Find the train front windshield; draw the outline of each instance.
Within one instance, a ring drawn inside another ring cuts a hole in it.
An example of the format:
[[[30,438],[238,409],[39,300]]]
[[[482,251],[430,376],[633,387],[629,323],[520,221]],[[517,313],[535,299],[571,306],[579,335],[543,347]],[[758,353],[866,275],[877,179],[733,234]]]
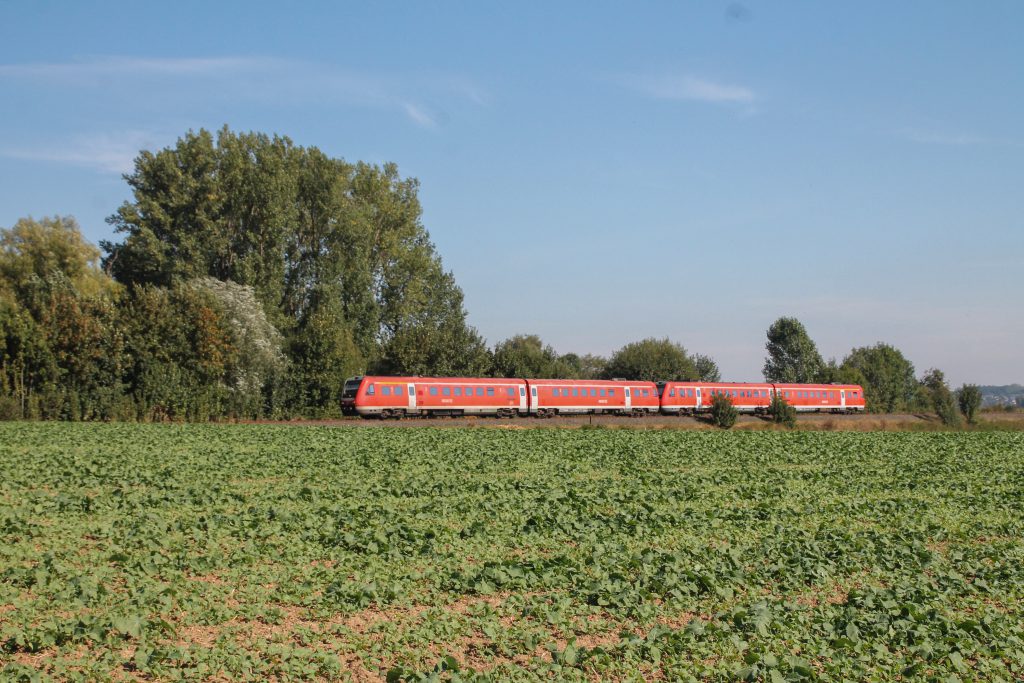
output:
[[[343,387],[342,399],[355,399],[359,387],[362,381],[362,377],[347,380]]]

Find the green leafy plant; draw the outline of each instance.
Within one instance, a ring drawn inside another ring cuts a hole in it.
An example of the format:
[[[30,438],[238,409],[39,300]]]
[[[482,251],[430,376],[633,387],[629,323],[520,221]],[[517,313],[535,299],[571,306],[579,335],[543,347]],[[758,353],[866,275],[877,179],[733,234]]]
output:
[[[797,412],[795,407],[790,405],[779,392],[773,391],[771,402],[768,409],[768,414],[774,423],[783,425],[793,429],[796,425]]]
[[[1017,432],[837,432],[403,428],[177,424],[3,423],[0,427],[0,680],[341,680],[754,680],[761,681],[888,680],[1016,680],[1024,669],[1022,601],[1024,542],[1024,434]]]
[[[723,393],[716,393],[713,398],[710,413],[712,422],[717,426],[723,429],[730,429],[735,423],[739,413],[733,405],[731,398]]]

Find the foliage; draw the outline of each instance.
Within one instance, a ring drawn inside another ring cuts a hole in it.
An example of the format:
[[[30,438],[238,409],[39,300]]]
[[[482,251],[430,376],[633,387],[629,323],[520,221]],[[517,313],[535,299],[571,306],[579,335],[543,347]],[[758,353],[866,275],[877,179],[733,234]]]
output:
[[[685,432],[654,430],[344,429],[217,425],[19,424],[0,425],[0,679],[106,680],[123,677],[153,680],[539,680],[878,681],[1017,680],[1024,663],[1024,435],[1017,433]]]
[[[605,370],[606,379],[619,378],[640,381],[661,381],[692,380],[697,378],[697,369],[683,346],[668,339],[647,338],[643,340],[626,344],[612,355]]]
[[[738,417],[738,412],[733,405],[731,397],[723,393],[716,393],[713,397],[710,412],[710,416],[713,423],[717,426],[723,429],[730,429],[735,423]]]
[[[951,426],[960,426],[961,420],[954,397],[945,380],[944,373],[940,370],[932,368],[927,372],[921,382],[921,386],[927,391],[933,408],[944,425]]]
[[[492,374],[497,377],[532,378],[544,379],[549,378],[563,378],[569,376],[573,369],[571,361],[562,360],[551,345],[545,345],[538,335],[517,335],[495,344],[492,356]]]
[[[39,220],[23,217],[10,229],[0,228],[0,288],[6,287],[25,296],[34,283],[44,280],[59,272],[79,294],[90,297],[112,292],[116,284],[99,267],[100,251],[83,238],[75,218],[56,216]]]
[[[903,356],[900,351],[888,344],[879,343],[874,346],[856,348],[843,360],[841,368],[847,371],[855,371],[860,373],[868,410],[874,412],[890,413],[906,410],[913,397],[918,385],[913,364]]]
[[[235,398],[238,411],[249,414],[262,412],[259,407],[264,387],[282,374],[286,366],[286,359],[282,350],[282,336],[268,319],[252,287],[221,281],[206,277],[190,281],[189,286],[208,295],[215,302],[224,326],[230,332],[231,344],[238,354],[238,361],[230,366],[226,381]]]
[[[790,405],[784,398],[781,393],[773,391],[772,399],[768,409],[768,413],[774,423],[783,425],[793,429],[796,425],[797,412],[795,407]]]
[[[822,368],[815,380],[816,383],[831,384],[849,384],[865,386],[866,382],[864,375],[858,368],[845,365],[841,365],[833,358],[828,361]]]
[[[134,196],[109,219],[124,241],[104,244],[106,265],[120,282],[164,286],[205,277],[251,287],[273,324],[281,331],[297,373],[297,386],[312,377],[300,354],[311,348],[329,348],[331,365],[313,372],[316,386],[296,399],[325,409],[340,389],[332,384],[352,368],[403,374],[449,371],[462,374],[479,368],[485,356],[482,341],[466,323],[461,292],[442,264],[422,223],[417,180],[400,178],[396,165],[375,166],[329,158],[317,149],[295,146],[289,138],[252,133],[235,133],[224,127],[215,137],[209,131],[189,132],[168,149],[141,153],[127,179]],[[326,331],[317,325],[325,320],[341,329]]]
[[[694,366],[696,373],[696,379],[703,382],[717,382],[721,381],[721,374],[716,362],[710,356],[702,354],[692,354],[690,358]]]
[[[608,359],[598,355],[590,354],[578,355],[574,353],[568,353],[559,357],[559,361],[567,368],[567,374],[563,377],[578,379],[601,379],[605,377]]]
[[[824,362],[814,343],[809,336],[803,324],[795,318],[781,317],[770,326],[767,332],[767,354],[763,371],[766,381],[776,383],[813,383],[823,369]]]
[[[977,385],[969,384],[964,384],[956,393],[957,401],[961,412],[969,424],[974,424],[976,419],[976,414],[981,407],[982,399],[982,394],[980,389]]]
[[[248,360],[241,356],[228,323],[219,309],[219,302],[209,290],[193,286],[158,287],[153,285],[133,286],[120,312],[120,327],[125,340],[127,365],[125,372],[125,383],[134,405],[137,419],[146,420],[206,420],[229,413],[233,405],[230,378],[241,373]]]

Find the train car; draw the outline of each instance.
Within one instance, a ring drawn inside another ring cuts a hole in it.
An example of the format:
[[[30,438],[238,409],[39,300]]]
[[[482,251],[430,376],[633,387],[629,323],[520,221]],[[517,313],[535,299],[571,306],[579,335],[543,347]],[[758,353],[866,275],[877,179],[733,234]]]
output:
[[[687,382],[667,382],[662,386],[661,399],[661,413],[671,415],[688,415],[709,410],[714,396],[719,393],[729,396],[734,406],[739,412],[756,413],[765,412],[770,404],[772,385],[765,383],[710,383],[685,381]]]
[[[831,384],[774,384],[775,391],[781,394],[782,398],[799,412],[861,412],[865,410],[865,403],[863,389],[860,385]]]
[[[695,382],[668,382],[662,387],[661,412],[665,414],[686,415],[710,410],[715,395],[722,394],[728,396],[736,410],[742,413],[759,413],[766,412],[771,401],[772,384],[763,383],[739,383],[721,382],[717,383]]]
[[[530,413],[540,417],[552,417],[558,414],[604,413],[640,415],[659,412],[659,401],[657,387],[653,382],[609,380],[580,380],[528,379],[530,399]]]
[[[406,416],[435,416],[490,415],[505,417],[529,414],[529,402],[526,382],[520,379],[486,378],[390,377],[369,376],[348,380],[343,391],[343,403],[345,393],[353,393],[351,410],[364,417],[399,418]],[[349,392],[349,382],[358,383],[353,392]]]

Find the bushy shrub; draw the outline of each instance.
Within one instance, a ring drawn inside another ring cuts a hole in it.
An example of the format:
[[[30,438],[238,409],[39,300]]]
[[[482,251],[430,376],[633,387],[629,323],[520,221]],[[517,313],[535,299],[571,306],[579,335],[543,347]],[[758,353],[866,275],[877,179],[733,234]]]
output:
[[[961,413],[963,414],[969,424],[975,424],[976,414],[980,407],[982,402],[982,395],[980,389],[977,385],[964,384],[957,392],[956,395]]]
[[[712,421],[715,425],[723,429],[729,429],[734,425],[738,416],[738,412],[733,405],[730,397],[720,393],[715,395],[712,400],[712,404],[710,413]]]
[[[796,427],[796,409],[785,401],[782,395],[778,392],[774,392],[771,403],[768,410],[768,414],[776,424],[782,424],[790,428]]]

